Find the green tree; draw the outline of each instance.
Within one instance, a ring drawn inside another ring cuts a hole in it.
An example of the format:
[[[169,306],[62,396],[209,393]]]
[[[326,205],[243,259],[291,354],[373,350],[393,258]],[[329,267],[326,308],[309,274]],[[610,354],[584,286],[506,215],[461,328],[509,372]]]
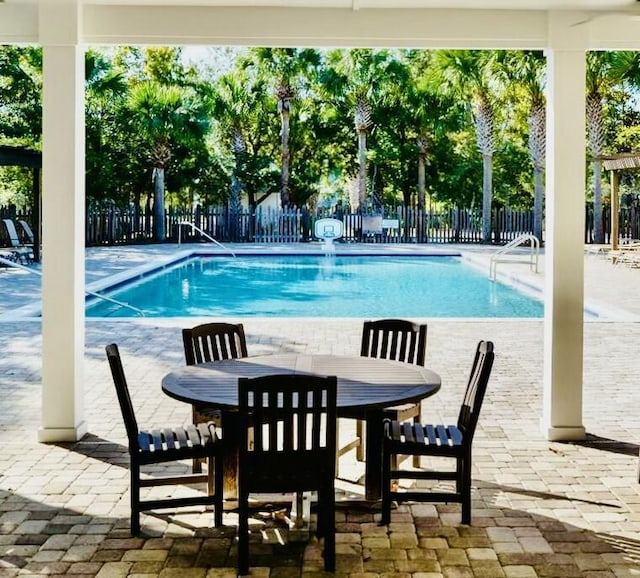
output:
[[[417,157],[417,206],[422,210],[426,209],[427,187],[430,191],[429,200],[437,189],[444,189],[442,176],[438,175],[440,170],[447,170],[444,165],[454,157],[454,144],[451,137],[459,132],[464,118],[464,110],[454,100],[429,82],[429,70],[432,65],[433,51],[409,50],[405,54],[412,78],[402,86],[403,102],[402,107],[411,127],[410,134],[415,143],[413,158]]]
[[[265,154],[264,149],[269,146],[269,139],[275,135],[270,124],[272,114],[270,110],[272,103],[263,79],[252,77],[245,68],[242,67],[219,78],[217,83],[213,109],[220,141],[224,149],[223,156],[227,156],[227,151],[231,151],[232,161],[230,193],[228,199],[229,209],[233,215],[240,213],[242,193],[246,193],[249,206],[253,209],[269,195],[279,190],[271,156]]]
[[[153,169],[152,175],[153,183],[153,233],[155,241],[164,241],[166,236],[165,225],[165,170],[172,156],[172,148],[178,144],[192,145],[194,141],[203,140],[209,129],[210,113],[208,103],[197,97],[192,90],[178,86],[166,86],[153,81],[144,81],[133,86],[129,94],[128,105],[129,111],[136,121],[147,147],[146,154]]]
[[[471,99],[470,103],[474,121],[477,145],[483,161],[482,230],[483,241],[487,243],[491,241],[491,216],[493,185],[492,180],[493,158],[496,148],[496,136],[495,132],[497,95],[494,76],[492,70],[495,53],[487,51],[451,50],[436,51],[434,56],[433,79],[448,93],[459,99]]]
[[[516,106],[524,102],[527,106],[528,152],[533,169],[534,183],[534,234],[542,243],[543,227],[544,175],[546,156],[546,101],[544,93],[545,77],[546,68],[544,55],[537,51],[508,51],[500,54],[500,65],[498,71],[505,76],[508,83],[508,92]]]
[[[267,76],[273,85],[277,102],[277,109],[281,122],[281,206],[287,206],[290,202],[290,180],[291,158],[289,145],[290,135],[290,126],[292,102],[304,88],[306,81],[320,61],[319,53],[313,49],[279,48],[256,48],[254,52],[260,65],[264,67]]]
[[[345,101],[352,114],[353,124],[357,137],[357,156],[358,176],[357,180],[358,198],[358,206],[364,206],[366,201],[366,192],[367,170],[366,160],[367,150],[367,137],[373,123],[372,116],[372,102],[375,83],[379,82],[379,77],[374,73],[373,66],[374,51],[367,49],[357,49],[346,51],[337,51],[330,54],[330,64],[334,65],[335,74],[331,80],[330,88],[339,99]]]
[[[123,116],[118,113],[123,104],[127,89],[124,73],[114,68],[112,61],[102,52],[90,49],[85,53],[85,124],[86,136],[85,143],[86,183],[85,188],[88,199],[102,200],[105,196],[115,198],[123,174],[121,162],[123,157],[116,155],[118,148],[115,144],[122,134],[120,122]],[[120,200],[121,204],[128,202],[128,195]]]
[[[5,142],[10,141],[14,143],[32,147],[40,145],[42,128],[42,52],[40,48],[34,47],[2,46],[0,50],[0,91],[2,98],[0,109],[0,134]]]
[[[367,176],[368,139],[374,130],[393,129],[383,110],[387,113],[393,108],[388,104],[398,100],[402,84],[408,77],[405,65],[397,58],[398,54],[387,50],[355,49],[330,51],[327,55],[327,67],[323,75],[323,94],[337,110],[342,123],[351,119],[351,125],[355,130],[357,141],[357,160],[354,168],[357,172],[357,205],[365,206],[367,199]],[[380,193],[376,192],[382,176],[379,170],[385,165],[378,149],[371,177],[372,204],[378,204]],[[385,149],[390,153],[389,140]],[[380,144],[384,140],[381,135]]]
[[[596,243],[604,243],[604,234],[602,218],[603,203],[602,186],[602,157],[607,146],[607,112],[609,104],[614,101],[623,89],[624,80],[632,81],[638,69],[638,59],[634,52],[621,52],[589,51],[586,57],[587,68],[586,75],[586,105],[587,141],[592,163],[593,187],[594,239]]]
[[[11,145],[39,149],[41,145],[42,115],[41,93],[42,89],[42,48],[29,46],[0,46],[0,144]],[[28,206],[32,204],[32,179],[31,172],[22,167],[0,167],[0,204],[8,203]]]

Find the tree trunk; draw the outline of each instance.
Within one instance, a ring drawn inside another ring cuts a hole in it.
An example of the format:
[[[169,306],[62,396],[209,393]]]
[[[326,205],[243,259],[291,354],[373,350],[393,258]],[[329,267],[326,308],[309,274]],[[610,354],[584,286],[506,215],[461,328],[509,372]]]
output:
[[[360,130],[358,134],[359,170],[358,183],[358,199],[359,207],[363,207],[365,205],[366,197],[366,139],[367,138],[366,131]]]
[[[593,160],[593,167],[594,191],[593,207],[594,209],[594,242],[600,244],[604,243],[604,236],[602,214],[602,196],[601,173],[601,160]]]
[[[538,239],[541,245],[543,241],[543,229],[542,224],[544,190],[543,183],[543,169],[540,167],[534,167],[534,234]]]
[[[133,197],[134,217],[133,224],[133,228],[134,234],[142,230],[141,223],[141,205],[142,191],[137,188],[134,189]]]
[[[154,190],[154,198],[153,213],[154,217],[153,224],[153,237],[155,241],[162,242],[166,240],[165,220],[164,216],[165,210],[164,192],[165,194],[164,173],[164,168],[155,167]]]
[[[236,155],[235,167],[232,176],[231,190],[228,203],[229,209],[229,221],[228,225],[229,229],[229,239],[233,242],[238,242],[240,239],[240,228],[239,221],[241,209],[241,199],[242,185],[239,178],[240,170],[240,163],[239,156]]]
[[[239,177],[241,170],[241,162],[238,156],[236,156],[235,163],[235,167],[232,175],[231,192],[229,200],[229,206],[232,213],[237,214],[241,212],[241,202],[242,184]]]
[[[483,200],[482,223],[482,237],[484,243],[491,243],[491,216],[492,194],[492,156],[488,155],[483,155]]]
[[[290,201],[289,180],[290,168],[289,133],[290,117],[288,101],[283,101],[281,108],[281,194],[281,204],[284,208],[289,205]]]
[[[425,159],[424,155],[420,154],[418,156],[418,196],[417,203],[419,209],[424,210],[425,204]]]

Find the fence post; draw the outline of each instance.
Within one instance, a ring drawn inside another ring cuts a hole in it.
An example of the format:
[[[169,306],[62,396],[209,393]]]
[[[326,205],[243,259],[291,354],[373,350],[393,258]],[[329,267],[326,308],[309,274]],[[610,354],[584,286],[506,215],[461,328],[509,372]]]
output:
[[[114,207],[111,207],[107,214],[107,244],[111,246],[114,244],[113,223],[115,217],[114,212],[115,214]]]

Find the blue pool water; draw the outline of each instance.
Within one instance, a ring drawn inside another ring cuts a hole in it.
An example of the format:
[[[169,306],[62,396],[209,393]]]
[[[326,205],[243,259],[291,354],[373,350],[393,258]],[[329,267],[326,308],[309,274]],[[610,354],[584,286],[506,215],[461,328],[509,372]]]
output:
[[[316,317],[502,317],[543,317],[543,304],[503,284],[493,282],[455,257],[265,256],[215,257],[196,257],[137,280],[106,294],[143,310],[149,317],[232,316]],[[127,317],[136,315],[131,310],[103,302],[87,307],[87,317]]]

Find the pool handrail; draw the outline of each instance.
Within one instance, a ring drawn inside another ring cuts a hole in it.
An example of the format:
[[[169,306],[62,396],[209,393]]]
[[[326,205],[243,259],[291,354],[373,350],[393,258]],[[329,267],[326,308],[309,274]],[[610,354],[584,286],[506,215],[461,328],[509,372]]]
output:
[[[490,259],[490,266],[489,277],[491,281],[495,281],[497,276],[497,266],[498,262],[528,263],[532,271],[538,274],[538,269],[540,242],[538,237],[532,234],[526,233],[520,235],[496,251]],[[527,242],[530,242],[530,250],[528,255],[518,259],[513,259],[505,256],[509,254],[513,254],[513,250]]]
[[[127,303],[119,301],[101,294],[90,291],[85,289],[85,294],[96,298],[104,300],[124,308],[130,309],[143,317],[146,317],[144,311]],[[0,257],[0,264],[17,268],[24,270],[42,277],[42,273],[39,271],[2,257]]]
[[[178,244],[181,245],[181,236],[182,226],[186,225],[191,227],[193,231],[197,231],[203,236],[226,251],[228,251],[235,259],[236,254],[230,249],[219,242],[213,238],[200,228],[193,223],[188,221],[182,221],[178,223]]]

